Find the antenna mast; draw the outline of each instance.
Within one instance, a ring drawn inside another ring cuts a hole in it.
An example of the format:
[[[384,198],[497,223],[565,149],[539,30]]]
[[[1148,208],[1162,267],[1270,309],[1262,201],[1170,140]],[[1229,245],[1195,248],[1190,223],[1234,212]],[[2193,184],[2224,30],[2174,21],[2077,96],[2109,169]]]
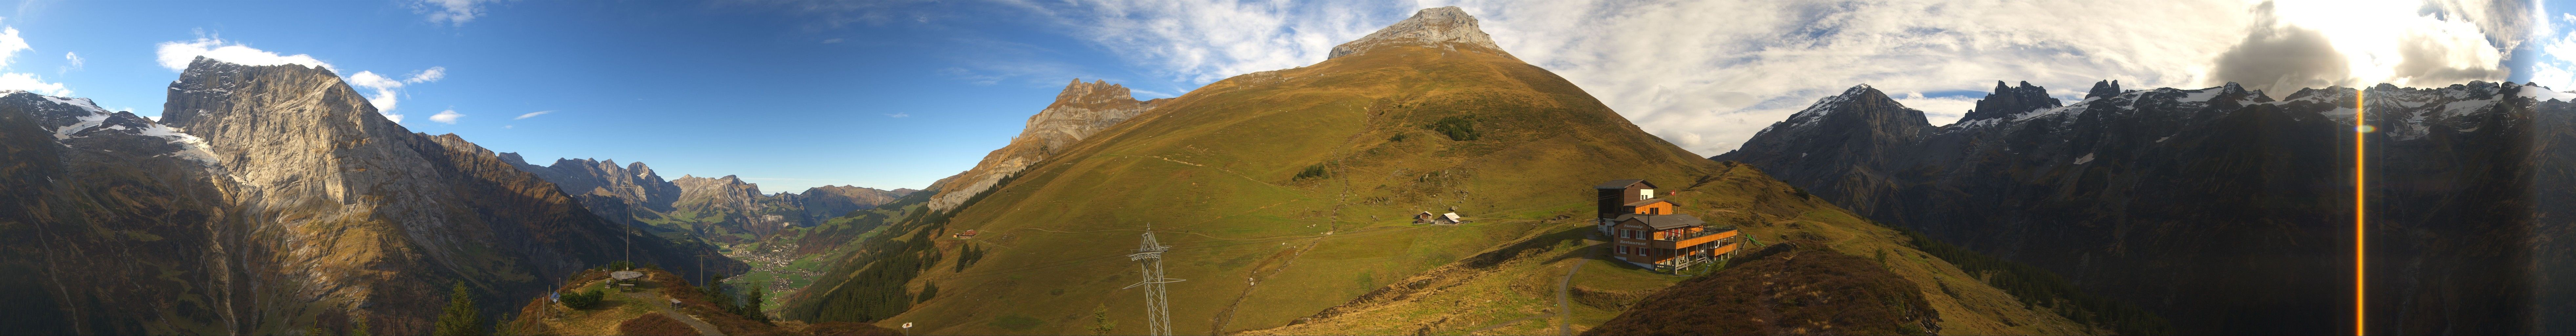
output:
[[[1160,255],[1172,247],[1159,245],[1148,224],[1137,252],[1129,255],[1132,260],[1138,261],[1144,272],[1143,279],[1138,283],[1121,289],[1145,286],[1147,295],[1149,335],[1164,336],[1172,335],[1167,299],[1166,284],[1185,280],[1165,278]]]

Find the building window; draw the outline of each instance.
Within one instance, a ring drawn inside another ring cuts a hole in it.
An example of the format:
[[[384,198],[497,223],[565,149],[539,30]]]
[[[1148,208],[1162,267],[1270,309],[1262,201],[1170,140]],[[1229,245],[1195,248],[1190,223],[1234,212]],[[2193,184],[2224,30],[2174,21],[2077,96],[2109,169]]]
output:
[[[1616,249],[1618,254],[1628,254],[1628,247],[1624,246],[1617,246]]]

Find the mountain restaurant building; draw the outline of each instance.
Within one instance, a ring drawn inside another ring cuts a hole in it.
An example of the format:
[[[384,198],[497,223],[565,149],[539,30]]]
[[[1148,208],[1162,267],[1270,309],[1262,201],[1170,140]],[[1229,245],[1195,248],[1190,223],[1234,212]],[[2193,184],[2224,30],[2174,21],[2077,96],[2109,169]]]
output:
[[[1654,198],[1654,185],[1643,180],[1614,180],[1595,187],[1599,211],[1597,229],[1612,238],[1611,251],[1614,258],[1646,268],[1667,271],[1712,261],[1722,256],[1730,256],[1739,250],[1739,231],[1732,227],[1709,227],[1706,222],[1694,216],[1675,213],[1672,202]]]

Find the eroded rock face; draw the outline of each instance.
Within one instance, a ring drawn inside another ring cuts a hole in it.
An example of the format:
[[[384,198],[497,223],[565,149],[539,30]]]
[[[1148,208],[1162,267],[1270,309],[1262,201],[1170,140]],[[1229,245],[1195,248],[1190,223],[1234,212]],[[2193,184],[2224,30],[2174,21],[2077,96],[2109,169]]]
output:
[[[682,192],[679,187],[664,179],[641,161],[620,166],[614,160],[560,159],[548,166],[529,165],[518,153],[500,153],[499,157],[513,166],[556,184],[564,193],[576,195],[598,194],[624,200],[633,208],[667,213]],[[602,214],[611,217],[631,217],[631,214]]]
[[[1510,57],[1493,42],[1488,34],[1482,32],[1476,19],[1456,6],[1423,9],[1407,19],[1384,28],[1362,38],[1339,45],[1332,49],[1327,59],[1362,53],[1377,47],[1392,45],[1405,45],[1428,46],[1453,50],[1459,46],[1468,46],[1483,49],[1474,51],[1490,52]]]
[[[991,152],[974,168],[935,183],[931,190],[938,192],[927,204],[933,210],[943,211],[955,208],[977,195],[995,187],[1005,179],[1054,154],[1062,151],[1090,135],[1146,112],[1162,100],[1140,101],[1133,98],[1129,89],[1102,81],[1085,83],[1076,78],[1058,97],[1056,101],[1030,118],[1022,133],[1006,146]]]
[[[574,199],[462,137],[413,133],[385,118],[331,71],[297,65],[247,66],[199,58],[171,86],[162,122],[100,110],[89,102],[19,93],[0,96],[0,122],[0,138],[7,139],[8,175],[28,178],[0,182],[12,194],[0,200],[0,245],[41,247],[0,251],[0,290],[57,294],[52,299],[0,301],[0,311],[53,310],[62,313],[51,321],[0,323],[0,328],[107,334],[275,334],[321,325],[339,329],[353,317],[367,318],[379,334],[425,334],[451,283],[463,282],[485,299],[512,303],[539,295],[562,275],[626,256],[622,226],[593,215]],[[636,261],[681,260],[694,253],[648,235],[632,239]]]

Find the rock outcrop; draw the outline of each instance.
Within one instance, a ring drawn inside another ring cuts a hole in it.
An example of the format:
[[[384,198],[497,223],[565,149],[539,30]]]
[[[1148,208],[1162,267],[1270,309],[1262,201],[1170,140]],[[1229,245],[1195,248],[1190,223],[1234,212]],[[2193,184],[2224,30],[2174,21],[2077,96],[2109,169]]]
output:
[[[586,267],[628,257],[624,226],[594,215],[573,198],[459,137],[415,134],[385,118],[330,70],[295,65],[249,66],[199,58],[171,84],[162,122],[98,110],[91,102],[18,93],[0,97],[0,122],[0,137],[7,140],[6,197],[0,201],[0,244],[15,248],[0,252],[0,292],[46,293],[44,300],[0,300],[4,311],[54,310],[49,322],[0,321],[0,328],[88,334],[278,334],[320,325],[343,329],[352,318],[365,318],[382,334],[426,334],[450,284],[463,282],[482,298],[531,299],[552,286],[548,281]],[[672,265],[699,251],[649,236],[633,236],[632,259]],[[737,270],[741,264],[725,261],[717,266]]]
[[[938,193],[927,204],[930,209],[938,211],[950,210],[999,185],[1006,179],[1087,137],[1147,111],[1163,100],[1141,101],[1134,99],[1129,90],[1121,85],[1097,81],[1085,83],[1075,78],[1053,103],[1030,118],[1021,134],[1004,147],[991,152],[973,168],[935,183],[930,190]]]
[[[2018,86],[2007,86],[2004,82],[1998,81],[1994,92],[1975,103],[1975,109],[1967,112],[1960,120],[1978,120],[2008,117],[2032,111],[2063,106],[2062,101],[2049,96],[2045,88],[2021,81]]]
[[[1469,51],[1491,53],[1507,57],[1512,57],[1492,41],[1489,35],[1482,31],[1476,19],[1456,6],[1422,9],[1412,16],[1359,39],[1336,46],[1330,52],[1328,58],[1336,58],[1363,53],[1380,47],[1396,45],[1425,46],[1457,52],[1463,45]]]

